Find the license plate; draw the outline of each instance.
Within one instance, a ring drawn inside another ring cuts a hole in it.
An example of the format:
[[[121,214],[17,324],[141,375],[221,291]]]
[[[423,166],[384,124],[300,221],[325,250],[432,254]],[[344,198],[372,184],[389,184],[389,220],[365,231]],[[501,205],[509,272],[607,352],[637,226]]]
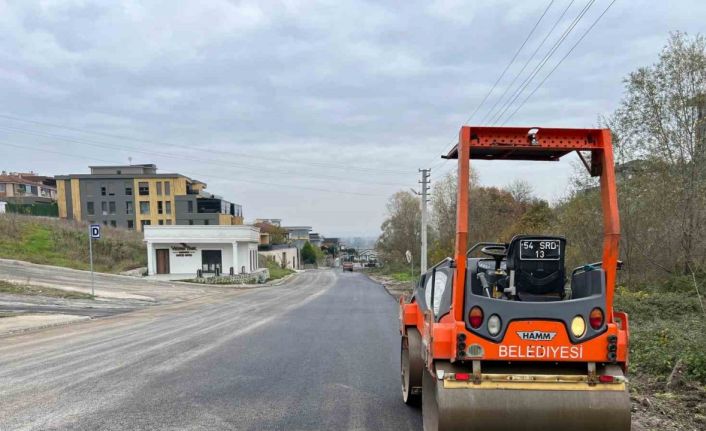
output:
[[[561,244],[560,240],[552,239],[533,239],[529,240],[520,240],[520,260],[559,260],[561,256]]]

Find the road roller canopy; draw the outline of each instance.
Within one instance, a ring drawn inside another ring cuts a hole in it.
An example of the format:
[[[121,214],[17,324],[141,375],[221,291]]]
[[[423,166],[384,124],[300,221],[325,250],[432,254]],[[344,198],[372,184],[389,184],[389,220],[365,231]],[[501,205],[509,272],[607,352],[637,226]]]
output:
[[[465,274],[467,269],[468,233],[469,223],[474,223],[469,218],[469,206],[474,204],[469,201],[469,172],[471,160],[501,160],[544,161],[555,162],[567,155],[575,152],[592,176],[600,177],[601,196],[604,235],[602,265],[605,275],[607,321],[612,321],[612,305],[618,259],[619,231],[620,231],[611,136],[610,129],[583,129],[528,127],[486,127],[464,126],[460,129],[458,142],[443,158],[457,160],[458,166],[456,237],[455,261],[457,266],[457,274]],[[460,321],[464,320],[464,294],[466,283],[465,276],[454,277],[453,297],[450,304],[455,320]],[[560,242],[563,249],[565,242]],[[517,263],[522,260],[518,256]]]
[[[470,159],[491,160],[514,160],[557,161],[562,157],[574,151],[591,151],[603,149],[605,144],[602,139],[603,129],[569,129],[526,127],[476,127],[470,128],[464,127],[461,131],[462,139],[465,131],[470,131],[469,140],[470,138]],[[443,158],[450,159],[459,159],[459,145],[455,145]]]

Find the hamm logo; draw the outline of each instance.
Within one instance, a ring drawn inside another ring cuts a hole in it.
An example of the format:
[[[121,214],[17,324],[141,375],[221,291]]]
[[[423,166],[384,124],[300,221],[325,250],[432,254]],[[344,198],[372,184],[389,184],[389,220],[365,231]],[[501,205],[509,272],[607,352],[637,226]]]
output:
[[[555,337],[556,333],[554,332],[530,331],[530,332],[521,331],[517,333],[522,340],[541,341],[551,341]]]

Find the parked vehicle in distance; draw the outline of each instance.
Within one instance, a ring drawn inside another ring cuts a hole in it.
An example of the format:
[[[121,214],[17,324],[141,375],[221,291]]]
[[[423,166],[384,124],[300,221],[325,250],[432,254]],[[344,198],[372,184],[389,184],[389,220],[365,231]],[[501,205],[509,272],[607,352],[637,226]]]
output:
[[[347,271],[353,272],[353,262],[349,261],[345,261],[342,265],[342,269],[344,272]]]

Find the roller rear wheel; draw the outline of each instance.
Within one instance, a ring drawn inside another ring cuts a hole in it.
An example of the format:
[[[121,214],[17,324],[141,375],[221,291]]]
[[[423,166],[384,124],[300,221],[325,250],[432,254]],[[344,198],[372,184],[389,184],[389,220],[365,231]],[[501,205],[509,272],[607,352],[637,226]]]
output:
[[[423,428],[424,431],[436,431],[443,430],[439,423],[439,412],[437,395],[436,380],[427,370],[423,370],[422,387],[423,385],[422,404]]]
[[[421,354],[422,343],[420,334],[416,328],[411,328],[407,330],[407,335],[401,337],[401,372],[402,394],[404,402],[409,405],[417,406],[420,404],[422,393],[422,375],[424,371],[424,365]]]

